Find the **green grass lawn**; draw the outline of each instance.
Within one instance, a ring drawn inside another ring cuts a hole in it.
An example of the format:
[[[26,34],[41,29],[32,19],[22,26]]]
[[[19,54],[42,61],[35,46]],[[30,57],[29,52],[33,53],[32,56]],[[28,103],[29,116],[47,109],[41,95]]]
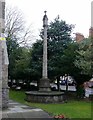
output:
[[[78,101],[72,100],[74,101],[68,101],[67,103],[57,104],[49,104],[37,103],[33,103],[27,102],[24,100],[25,96],[25,92],[23,91],[16,91],[10,90],[10,94],[9,92],[10,99],[14,100],[21,103],[26,104],[33,107],[37,107],[42,109],[46,111],[52,115],[63,114],[67,117],[72,118],[91,118],[91,114],[92,108],[91,102],[82,101]]]

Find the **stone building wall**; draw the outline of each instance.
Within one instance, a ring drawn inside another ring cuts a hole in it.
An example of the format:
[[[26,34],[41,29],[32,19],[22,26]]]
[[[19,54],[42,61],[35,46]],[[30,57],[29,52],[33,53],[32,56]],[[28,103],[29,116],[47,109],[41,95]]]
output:
[[[0,108],[2,108],[2,58],[1,45],[1,40],[0,42]]]
[[[5,0],[0,0],[0,107],[5,108],[9,107],[8,106],[8,83],[7,85],[8,81],[8,62],[7,49],[6,42],[4,38],[6,38],[4,36],[5,22]]]
[[[7,108],[8,106],[8,101],[9,97],[8,99],[9,94],[8,96],[9,93],[8,88],[8,83],[7,85],[8,81],[8,65],[5,64],[4,59],[5,61],[4,51],[1,50],[3,50],[1,46],[1,40],[0,43],[0,108]]]
[[[8,95],[9,97],[8,92],[9,94],[8,87],[8,65],[5,64],[5,60],[4,51],[2,51],[2,106],[3,108],[7,108],[8,106]]]

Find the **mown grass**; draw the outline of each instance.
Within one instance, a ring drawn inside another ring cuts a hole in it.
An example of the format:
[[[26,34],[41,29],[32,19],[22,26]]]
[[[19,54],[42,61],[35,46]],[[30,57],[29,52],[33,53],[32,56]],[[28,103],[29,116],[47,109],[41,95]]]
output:
[[[10,90],[9,97],[10,95],[10,99],[14,100],[21,103],[26,104],[33,107],[37,107],[42,109],[46,111],[52,115],[64,114],[66,117],[73,118],[91,118],[91,114],[92,108],[91,102],[81,101],[74,100],[72,101],[68,101],[67,103],[57,104],[51,104],[37,103],[33,103],[27,102],[24,100],[25,96],[25,92],[23,91],[16,91]]]

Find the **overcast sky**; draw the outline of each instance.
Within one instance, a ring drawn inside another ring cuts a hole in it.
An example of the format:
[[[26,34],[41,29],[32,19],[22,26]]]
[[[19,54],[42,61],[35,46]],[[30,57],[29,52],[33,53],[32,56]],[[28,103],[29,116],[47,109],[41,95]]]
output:
[[[91,25],[91,1],[93,0],[6,0],[6,5],[8,5],[12,7],[16,6],[17,7],[22,11],[25,17],[27,24],[32,24],[33,28],[32,28],[35,35],[37,36],[39,35],[39,31],[42,27],[42,20],[44,13],[45,9],[47,11],[47,15],[49,20],[49,22],[54,20],[57,16],[58,14],[60,17],[60,19],[64,20],[68,23],[71,24],[75,24],[75,28],[73,32],[79,32],[83,34],[84,34],[85,37],[87,37],[89,33],[89,29]]]

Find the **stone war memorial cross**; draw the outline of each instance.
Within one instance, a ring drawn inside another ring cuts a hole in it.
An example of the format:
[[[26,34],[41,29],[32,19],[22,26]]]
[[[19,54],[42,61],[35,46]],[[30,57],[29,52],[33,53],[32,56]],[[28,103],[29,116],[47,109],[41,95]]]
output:
[[[0,0],[0,108],[2,109],[3,108],[7,108],[8,106],[8,63],[9,65],[7,50],[6,41],[4,33],[5,29],[5,0]]]
[[[39,90],[37,91],[29,91],[25,92],[26,96],[25,100],[29,101],[29,102],[44,103],[56,103],[63,102],[64,98],[63,100],[63,94],[65,93],[58,91],[53,91],[51,90],[50,81],[48,77],[47,62],[47,41],[48,43],[47,38],[48,22],[48,18],[46,14],[47,11],[44,11],[43,22],[43,33],[44,31],[43,38],[43,57],[42,72],[42,77],[39,82]]]

